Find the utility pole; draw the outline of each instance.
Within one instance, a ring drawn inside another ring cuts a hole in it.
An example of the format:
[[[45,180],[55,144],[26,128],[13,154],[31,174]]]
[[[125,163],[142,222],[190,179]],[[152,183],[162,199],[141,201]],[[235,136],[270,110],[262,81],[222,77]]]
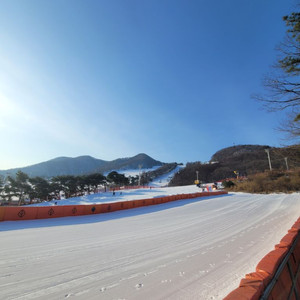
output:
[[[284,157],[284,159],[286,164],[287,172],[289,170],[288,166],[287,157]]]
[[[270,171],[272,171],[271,161],[270,158],[269,149],[265,149],[265,151],[267,154],[269,163]]]

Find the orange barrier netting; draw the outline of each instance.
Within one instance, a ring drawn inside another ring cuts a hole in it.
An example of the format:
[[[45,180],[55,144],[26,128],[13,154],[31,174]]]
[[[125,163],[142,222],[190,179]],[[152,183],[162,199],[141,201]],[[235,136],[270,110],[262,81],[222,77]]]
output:
[[[4,220],[5,208],[6,207],[0,207],[0,221],[3,221]]]
[[[103,204],[95,204],[93,205],[85,205],[84,210],[85,208],[84,213],[84,215],[97,214],[101,213],[102,212],[101,209]]]
[[[63,206],[63,212],[64,216],[74,216],[85,215],[85,205],[75,205],[71,206],[69,205],[67,206]]]
[[[298,276],[300,272],[300,217],[285,236],[281,240],[279,244],[275,245],[275,249],[270,252],[265,256],[261,260],[256,267],[256,272],[248,274],[240,281],[239,287],[234,290],[225,297],[224,300],[234,300],[239,299],[256,300],[295,299],[300,299],[300,276]]]
[[[18,207],[5,207],[4,215],[3,217],[3,221],[8,221],[23,220],[27,220],[36,219],[37,217],[38,208],[36,207],[32,207],[20,206]],[[48,207],[48,209],[50,208],[52,207]]]
[[[106,203],[89,205],[73,205],[51,206],[26,206],[12,207],[8,206],[4,207],[0,207],[0,221],[9,221],[24,220],[41,219],[63,217],[96,214],[111,212],[127,209],[136,208],[144,206],[166,203],[172,201],[196,198],[198,197],[213,196],[228,194],[224,191],[220,191],[216,192],[208,192],[188,194],[181,194],[162,197],[145,199]]]
[[[63,206],[47,206],[43,207],[38,207],[37,212],[37,217],[35,218],[39,219],[52,218],[62,217],[64,216],[63,211],[64,211]]]

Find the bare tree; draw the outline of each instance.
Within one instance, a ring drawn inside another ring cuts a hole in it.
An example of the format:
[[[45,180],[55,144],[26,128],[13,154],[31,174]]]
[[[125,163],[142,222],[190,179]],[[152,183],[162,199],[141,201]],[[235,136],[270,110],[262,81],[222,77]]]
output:
[[[269,111],[287,110],[287,121],[283,124],[280,125],[280,130],[285,131],[291,138],[298,138],[300,135],[300,12],[294,12],[289,15],[283,17],[287,27],[287,31],[284,41],[279,46],[277,50],[279,54],[279,57],[276,63],[272,68],[273,72],[265,77],[263,84],[266,90],[265,95],[255,95],[254,97],[263,103],[264,107]]]

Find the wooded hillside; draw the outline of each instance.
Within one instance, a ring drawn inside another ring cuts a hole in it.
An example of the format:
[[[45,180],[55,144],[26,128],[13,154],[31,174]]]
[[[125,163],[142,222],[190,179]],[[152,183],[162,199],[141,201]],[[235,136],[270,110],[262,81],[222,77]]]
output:
[[[215,153],[212,157],[210,163],[205,163],[197,162],[187,163],[186,167],[176,174],[169,184],[171,186],[193,184],[196,179],[196,172],[197,170],[199,180],[203,182],[212,182],[236,177],[234,171],[238,172],[240,176],[245,176],[262,172],[269,169],[268,157],[265,149],[269,150],[272,169],[277,170],[286,170],[287,166],[291,169],[300,166],[300,146],[296,145],[288,147],[278,148],[273,148],[268,146],[254,145],[240,145],[236,146],[225,148]]]

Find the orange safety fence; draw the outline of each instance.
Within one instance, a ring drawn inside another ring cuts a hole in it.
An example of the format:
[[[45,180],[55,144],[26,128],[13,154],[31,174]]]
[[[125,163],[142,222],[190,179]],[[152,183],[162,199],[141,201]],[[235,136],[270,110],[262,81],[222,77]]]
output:
[[[76,216],[85,215],[85,205],[66,205],[68,206],[63,206],[63,212],[64,216]]]
[[[143,200],[137,200],[133,201],[135,203],[134,207],[138,208],[136,207],[142,207],[143,205]]]
[[[4,220],[5,208],[6,207],[0,207],[0,221],[3,221]]]
[[[142,206],[147,206],[150,204],[148,203],[147,203],[146,199],[141,200],[142,202]]]
[[[162,204],[163,202],[163,197],[158,197],[160,198],[156,198],[156,204]],[[177,200],[176,199],[176,198],[175,196],[173,201]]]
[[[129,207],[127,203],[129,201],[124,201],[120,202],[120,209],[122,210],[130,208]]]
[[[161,199],[161,203],[166,203],[170,202],[168,198],[162,197]],[[180,199],[179,198],[179,200],[180,200]],[[183,200],[183,199],[182,198],[182,200]]]
[[[134,200],[129,200],[131,201],[127,201],[128,209],[136,208],[136,201]]]
[[[150,199],[145,199],[144,198],[143,203],[145,203],[145,206],[154,205],[155,203],[155,202],[154,198],[148,198]]]
[[[41,219],[52,218],[62,217],[64,216],[63,211],[63,206],[48,206],[44,207],[38,207],[37,214],[37,219]]]
[[[104,213],[107,212],[111,212],[118,211],[123,209],[122,207],[122,203],[120,202],[115,202],[111,203],[103,204],[102,208],[102,212]]]
[[[181,194],[161,197],[145,199],[124,201],[89,205],[79,205],[45,206],[29,206],[9,207],[11,206],[0,207],[0,221],[9,221],[24,220],[41,219],[63,217],[87,215],[104,213],[127,209],[135,208],[152,205],[167,203],[167,202],[200,197],[221,195],[222,194],[228,194],[224,190],[219,192],[207,192],[187,194]]]
[[[37,217],[38,208],[36,207],[25,207],[27,206],[12,207],[6,206],[8,207],[5,207],[4,217],[3,219],[4,221],[8,221],[25,220],[36,219]]]
[[[85,205],[85,208],[84,215],[97,214],[101,213],[102,211],[101,212],[102,206],[104,204],[95,204],[91,205]]]
[[[239,299],[256,300],[295,299],[300,299],[300,227],[300,217],[285,236],[281,240],[279,244],[275,245],[276,248],[263,257],[256,267],[256,272],[248,274],[240,281],[239,287],[234,290],[225,297],[224,300],[234,300]]]

